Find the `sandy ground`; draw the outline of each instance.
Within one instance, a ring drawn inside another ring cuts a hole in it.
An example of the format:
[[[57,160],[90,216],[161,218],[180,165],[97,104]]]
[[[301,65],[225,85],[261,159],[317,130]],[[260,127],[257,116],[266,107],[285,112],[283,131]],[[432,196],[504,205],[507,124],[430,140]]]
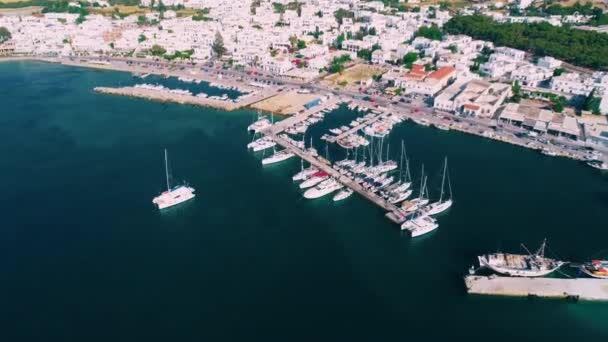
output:
[[[266,111],[284,115],[291,115],[305,109],[303,105],[319,97],[317,94],[300,94],[295,91],[288,91],[254,104],[252,108],[258,109],[262,111]]]
[[[384,69],[380,67],[376,66],[369,65],[363,64],[358,64],[354,66],[343,71],[342,75],[338,74],[333,74],[325,78],[324,82],[326,82],[330,85],[338,85],[343,82],[346,82],[346,87],[358,87],[360,81],[370,79],[374,75],[384,73]]]
[[[0,15],[15,16],[25,16],[30,15],[35,13],[39,13],[42,9],[42,7],[38,6],[31,6],[27,7],[19,8],[11,9],[13,8],[0,9]]]

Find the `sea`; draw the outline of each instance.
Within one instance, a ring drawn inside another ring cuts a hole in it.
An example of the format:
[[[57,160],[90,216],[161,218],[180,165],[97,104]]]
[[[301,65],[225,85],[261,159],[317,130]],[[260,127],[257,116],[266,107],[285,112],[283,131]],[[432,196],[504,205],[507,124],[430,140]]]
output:
[[[466,295],[463,278],[479,254],[499,251],[524,252],[521,244],[534,251],[546,237],[547,255],[575,262],[608,256],[608,175],[577,162],[453,131],[446,132],[405,122],[397,125],[385,142],[383,153],[398,161],[404,141],[416,190],[424,163],[431,197],[438,198],[443,160],[448,157],[454,206],[438,218],[439,228],[429,235],[412,239],[384,216],[384,211],[357,195],[337,204],[329,197],[309,202],[290,178],[301,168],[299,159],[262,167],[263,154],[249,152],[245,145],[254,138],[245,129],[258,115],[249,109],[231,112],[94,93],[95,86],[116,86],[143,83],[131,74],[32,62],[0,62],[0,341],[517,341],[608,341],[608,303]],[[197,189],[195,200],[162,213],[152,205],[152,199],[166,188],[163,149],[167,148],[174,181],[186,181]],[[318,138],[330,128],[349,123],[357,114],[343,106],[307,132],[318,150],[334,160],[345,158],[345,151]],[[208,86],[204,92],[218,96],[226,91]]]

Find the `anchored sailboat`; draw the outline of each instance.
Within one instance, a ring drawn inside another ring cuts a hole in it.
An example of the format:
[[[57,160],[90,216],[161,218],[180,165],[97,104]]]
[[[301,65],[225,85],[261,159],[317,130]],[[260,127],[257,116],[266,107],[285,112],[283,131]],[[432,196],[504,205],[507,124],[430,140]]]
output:
[[[443,174],[441,189],[441,193],[439,201],[430,204],[424,208],[424,213],[427,215],[436,215],[441,213],[450,208],[453,203],[452,198],[452,193],[450,181],[448,171],[448,162],[446,156],[445,160]],[[449,198],[444,200],[444,187],[447,175]]]
[[[165,156],[165,166],[166,176],[167,190],[158,196],[154,198],[152,202],[157,205],[159,209],[163,209],[171,207],[189,200],[195,197],[194,193],[195,189],[186,185],[181,185],[171,188],[170,181],[170,176],[168,164],[168,154],[166,149],[164,150]]]

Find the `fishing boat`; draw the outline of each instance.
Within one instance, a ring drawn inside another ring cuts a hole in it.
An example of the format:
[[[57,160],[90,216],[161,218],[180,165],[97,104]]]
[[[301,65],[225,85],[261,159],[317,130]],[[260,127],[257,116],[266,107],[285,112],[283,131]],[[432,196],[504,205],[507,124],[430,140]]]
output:
[[[329,178],[328,174],[322,171],[321,171],[314,173],[311,177],[299,185],[300,189],[304,189],[309,188],[315,186],[325,180]]]
[[[165,148],[165,169],[166,175],[167,191],[163,192],[158,196],[154,198],[152,202],[157,205],[158,209],[163,209],[171,207],[187,201],[195,197],[194,193],[195,189],[186,185],[179,185],[171,188],[170,181],[170,176],[168,164],[168,154]]]
[[[314,187],[304,192],[303,196],[308,199],[314,199],[322,197],[335,191],[340,189],[344,186],[334,179],[330,178],[320,183]]]
[[[608,260],[592,260],[592,261],[585,263],[580,266],[581,271],[590,276],[596,278],[608,279]]]
[[[435,219],[429,216],[419,216],[412,219],[405,221],[401,226],[401,230],[408,230],[411,232],[411,236],[414,237],[420,236],[428,233],[438,228],[439,226]]]
[[[447,156],[445,159],[443,174],[440,197],[439,201],[432,203],[428,205],[423,209],[425,214],[430,215],[436,215],[441,213],[450,208],[453,203],[452,198],[452,193],[451,186],[447,169],[448,167]],[[448,199],[444,199],[444,187],[446,179],[446,175],[447,175],[449,194]]]
[[[340,191],[333,197],[333,200],[334,202],[343,200],[349,197],[353,194],[353,190],[347,188]]]
[[[523,254],[498,253],[482,255],[478,257],[480,267],[488,268],[497,273],[509,276],[520,277],[540,277],[545,276],[559,269],[565,262],[545,257],[544,254],[546,246],[546,239],[536,252],[532,254],[522,243],[522,247],[529,253],[527,255]]]
[[[286,150],[280,150],[282,151],[275,152],[272,156],[262,159],[262,165],[268,165],[281,162],[291,158],[295,156],[295,154]]]

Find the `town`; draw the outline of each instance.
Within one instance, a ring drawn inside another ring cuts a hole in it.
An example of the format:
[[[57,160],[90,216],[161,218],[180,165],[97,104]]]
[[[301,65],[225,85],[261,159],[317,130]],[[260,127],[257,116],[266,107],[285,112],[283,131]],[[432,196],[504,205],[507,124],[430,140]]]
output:
[[[245,92],[240,105],[222,104],[222,99],[209,99],[176,93],[164,94],[163,99],[179,98],[179,102],[214,106],[230,110],[282,95],[280,91],[291,91],[293,102],[303,95],[302,105],[292,105],[281,112],[274,106],[257,108],[288,115],[299,113],[314,95],[332,94],[418,117],[442,128],[455,129],[536,149],[548,155],[559,155],[580,159],[599,169],[608,169],[605,153],[608,149],[608,75],[602,53],[607,47],[606,16],[600,8],[577,4],[574,8],[550,6],[538,7],[525,0],[505,5],[493,3],[458,6],[448,2],[439,3],[384,1],[275,1],[177,0],[109,1],[100,0],[95,2],[35,1],[28,7],[2,4],[0,20],[0,54],[5,59],[28,58],[136,72],[180,75],[181,79],[198,78],[238,88]],[[472,28],[476,23],[500,30],[506,25],[544,25],[589,39],[599,39],[596,50],[581,55],[561,53],[569,46],[544,48],[545,54],[529,49],[520,49],[488,40]],[[140,89],[128,93],[153,98],[155,89]]]

